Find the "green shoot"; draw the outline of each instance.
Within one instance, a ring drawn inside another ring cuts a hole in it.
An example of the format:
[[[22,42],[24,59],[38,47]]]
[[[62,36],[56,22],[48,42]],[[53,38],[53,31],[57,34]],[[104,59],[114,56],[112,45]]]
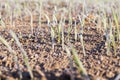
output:
[[[63,19],[63,15],[65,14],[61,15],[61,17],[60,21],[58,25],[58,41],[60,44],[61,40],[61,31],[62,33],[62,39],[64,35],[63,26],[64,26],[63,23],[64,25]]]
[[[68,22],[69,20],[68,32],[67,39],[68,37],[68,43],[70,40],[70,33],[72,29],[72,10],[73,4],[72,6],[73,0],[72,0],[70,1],[69,2],[69,9],[68,14],[69,18]]]
[[[62,20],[60,20],[60,22],[58,26],[58,41],[60,44],[61,40],[61,29],[62,25],[61,27],[62,23]]]
[[[62,29],[62,47],[64,51],[64,41],[65,43],[64,38],[64,29],[65,21],[65,17],[63,20],[62,27],[61,25]]]
[[[26,12],[28,12],[30,16],[30,21],[31,33],[33,36],[33,16],[31,11],[27,8],[26,7]]]
[[[110,52],[110,47],[111,49],[110,45],[109,32],[109,28],[106,26],[108,26],[107,21],[106,12],[103,8],[103,14],[104,12],[103,16],[104,15],[102,20],[104,28],[104,34],[106,39],[106,43],[105,43],[107,50],[106,54],[108,55]]]
[[[115,55],[116,53],[116,48],[115,37],[113,35],[112,26],[112,22],[110,20],[110,38],[113,48]]]
[[[75,21],[74,31],[75,37],[74,35],[75,41],[77,41],[77,34],[78,36],[77,31],[76,20]]]
[[[75,49],[76,48],[72,48],[74,47],[70,44],[69,43],[70,49],[67,47],[65,47],[65,49],[70,59],[71,67],[72,65],[71,61],[72,63],[72,61],[70,57],[72,55],[73,60],[75,63],[75,64],[81,75],[84,75],[82,76],[86,78],[86,80],[90,80],[87,73],[85,68],[84,67],[82,63],[79,59],[77,52]],[[70,52],[71,52],[71,53],[70,54]]]
[[[45,18],[46,16],[47,22],[48,30],[50,33],[50,27],[51,29],[50,23],[50,19],[47,14],[44,14]]]
[[[55,15],[55,13],[54,11],[53,18],[53,22],[51,28],[51,33],[52,43],[52,47],[54,51],[55,41],[55,39],[54,41],[56,34],[56,29],[57,19]]]
[[[48,29],[51,35],[52,41],[52,48],[54,51],[54,45],[55,45],[54,41],[55,35],[55,31],[54,33],[55,29],[54,31],[55,24],[52,24],[52,27],[50,24],[50,19],[47,14],[44,14],[45,18],[46,16],[47,21]],[[57,20],[55,18],[55,17],[53,19]]]
[[[20,49],[23,55],[24,60],[25,64],[27,67],[30,74],[32,80],[34,78],[33,75],[31,68],[29,64],[29,62],[28,57],[26,52],[23,48],[20,42],[19,41],[19,40],[16,35],[11,29],[10,32],[11,36],[15,39],[16,43]]]
[[[52,43],[52,47],[54,51],[55,42],[54,40],[55,36],[54,24],[53,27],[51,25],[51,33]]]
[[[81,24],[80,31],[80,39],[82,46],[84,56],[86,56],[84,44],[83,37],[83,30],[84,22],[84,18],[81,20],[80,16],[78,16]]]
[[[6,28],[5,23],[2,19],[0,14],[0,24],[2,28]]]
[[[83,65],[81,61],[79,60],[78,55],[75,49],[72,47],[72,51],[73,59],[74,60],[77,67],[81,74],[87,77],[88,77],[86,70]]]
[[[120,39],[120,35],[119,26],[118,19],[117,15],[113,9],[112,9],[114,21],[115,21],[117,32],[117,40],[119,43]]]
[[[18,63],[18,59],[16,53],[9,44],[4,38],[0,36],[0,41],[6,46],[9,51],[13,56],[14,57],[14,61],[16,64],[19,71],[18,73],[20,75],[20,79],[22,79],[22,74],[20,70],[19,70],[20,68]]]
[[[65,46],[65,50],[67,53],[67,54],[69,61],[70,69],[72,70],[73,65],[73,61],[71,55],[72,55],[70,50],[68,46]]]
[[[39,1],[40,4],[39,9],[40,9],[39,12],[39,28],[41,28],[41,22],[42,12],[43,11],[42,8],[43,3],[42,5],[42,0]]]

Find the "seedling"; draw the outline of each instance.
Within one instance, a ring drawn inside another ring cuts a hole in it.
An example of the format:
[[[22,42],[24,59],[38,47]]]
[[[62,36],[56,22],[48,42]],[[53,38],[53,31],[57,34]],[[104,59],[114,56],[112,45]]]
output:
[[[54,24],[53,27],[51,25],[51,33],[52,43],[52,47],[54,51],[55,42],[54,38],[55,40],[55,35]]]
[[[63,18],[63,22],[61,28],[62,26],[62,47],[64,51],[64,41],[65,43],[64,38],[64,28],[65,22],[65,18]]]
[[[34,76],[33,78],[33,74],[30,66],[29,63],[28,57],[26,52],[23,48],[20,42],[19,41],[19,40],[16,35],[11,29],[10,32],[10,33],[12,37],[13,37],[16,42],[17,45],[20,49],[22,53],[24,60],[25,64],[27,67],[30,74],[32,80],[33,80]]]
[[[118,17],[113,8],[112,10],[113,16],[115,23],[117,31],[117,32],[115,36],[118,36],[116,37],[118,42],[120,41],[120,30],[119,32],[120,27],[119,29]]]
[[[110,38],[113,48],[115,54],[116,56],[116,48],[115,37],[113,35],[112,27],[112,23],[110,19]]]
[[[111,47],[113,47],[114,52],[116,55],[116,47],[115,36],[112,34],[114,34],[113,29],[114,31],[113,27],[114,29],[111,19],[108,19],[108,23],[107,20],[106,13],[104,9],[103,13],[104,11],[103,23],[105,34],[106,40],[107,54],[107,56],[110,52]]]
[[[84,67],[82,63],[79,59],[78,55],[75,49],[76,48],[72,48],[74,47],[70,44],[68,45],[71,47],[67,48],[69,47],[65,47],[67,53],[70,59],[70,62],[70,63],[72,67],[72,63],[71,62],[72,62],[70,57],[72,54],[72,58],[75,63],[75,64],[81,75],[83,75],[83,77],[87,78],[84,80],[90,80],[87,73],[85,68]],[[69,50],[69,48],[70,48],[70,49]],[[70,52],[71,52],[71,53],[70,54]]]
[[[30,16],[30,23],[31,31],[31,35],[33,35],[33,16],[31,11],[27,8],[25,10]]]
[[[74,35],[75,41],[77,41],[77,35],[78,35],[77,31],[76,20],[75,21],[74,31],[75,37]]]
[[[57,19],[55,15],[55,12],[53,12],[53,18],[52,16],[53,20],[51,28],[51,33],[52,43],[52,47],[54,51],[55,42],[55,38],[57,35],[56,29],[57,25]]]
[[[64,13],[63,15],[62,13],[61,18],[58,24],[58,27],[55,28],[57,28],[56,32],[57,30],[56,35],[57,33],[57,39],[58,43],[61,43],[62,38],[64,38],[64,28],[63,30],[64,26],[64,20],[63,19],[64,15],[63,17]],[[61,35],[62,32],[62,37]]]
[[[105,10],[103,10],[104,16],[102,21],[103,23],[104,29],[104,33],[106,40],[106,44],[105,42],[107,49],[107,56],[110,52],[110,45],[109,32],[109,28],[106,26],[108,26],[107,23],[107,19]]]
[[[46,14],[43,15],[45,16],[47,20],[48,32],[50,32],[50,19],[48,15]]]
[[[72,28],[72,12],[73,4],[72,6],[73,0],[69,2],[69,6],[68,15],[69,19],[68,17],[69,25],[67,30],[69,31],[67,31],[68,35],[67,34],[68,42],[70,41],[70,35]]]
[[[50,32],[52,40],[52,48],[54,51],[54,45],[55,45],[54,41],[55,33],[53,27],[52,29],[53,23],[51,27],[50,23],[50,19],[46,13],[45,16],[47,20],[48,31]]]
[[[83,30],[84,22],[84,18],[82,19],[81,20],[80,16],[78,16],[81,24],[80,31],[80,36],[79,34],[80,38],[80,39],[82,46],[84,56],[86,56],[84,44],[83,37]]]
[[[19,71],[18,74],[20,75],[20,79],[22,79],[22,73],[21,73],[18,61],[18,57],[17,57],[16,53],[9,44],[4,38],[0,36],[0,41],[6,46],[9,51],[13,56],[14,58],[14,62],[16,63],[18,71]]]
[[[0,14],[0,24],[2,28],[6,28],[5,23],[2,19]]]
[[[60,44],[61,40],[61,31],[62,23],[62,19],[61,17],[60,23],[58,25],[58,34],[57,32],[58,36],[58,41]]]
[[[43,7],[42,0],[40,0],[39,3],[38,11],[39,13],[39,28],[41,28],[41,19],[43,10],[42,7]]]

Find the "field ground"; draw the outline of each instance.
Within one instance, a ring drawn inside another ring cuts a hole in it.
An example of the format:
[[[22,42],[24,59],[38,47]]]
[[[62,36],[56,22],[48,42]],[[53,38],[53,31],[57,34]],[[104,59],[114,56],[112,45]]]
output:
[[[17,16],[14,12],[14,8],[15,7],[10,4],[14,4],[14,2],[9,3],[13,9],[13,14],[12,23],[10,19],[11,14],[8,14],[9,10],[6,10],[5,6],[3,5],[7,3],[0,1],[2,2],[0,3],[1,9],[1,21],[3,18],[4,24],[1,23],[0,27],[0,36],[2,36],[9,44],[16,53],[17,59],[18,57],[19,71],[17,68],[17,64],[13,61],[14,57],[9,51],[7,47],[1,42],[0,43],[0,80],[17,80],[20,78],[19,73],[20,71],[22,74],[22,80],[31,80],[31,78],[26,65],[24,61],[24,57],[22,54],[22,52],[11,35],[9,30],[12,30],[17,36],[23,48],[27,53],[27,54],[29,61],[30,66],[32,70],[34,76],[34,80],[90,80],[120,80],[120,67],[120,42],[117,42],[116,37],[114,37],[115,39],[115,45],[116,49],[114,49],[114,45],[110,42],[110,50],[107,54],[108,47],[105,45],[107,45],[107,41],[104,28],[104,24],[100,20],[104,17],[102,12],[98,13],[100,9],[99,8],[100,5],[96,6],[97,4],[96,5],[92,5],[93,3],[89,4],[85,9],[88,11],[84,13],[84,16],[81,12],[83,11],[82,3],[80,4],[73,5],[72,7],[74,7],[70,14],[68,12],[64,13],[65,21],[63,21],[64,24],[60,27],[64,26],[64,45],[68,46],[69,47],[68,43],[71,43],[76,50],[77,53],[80,61],[84,64],[83,65],[87,72],[89,79],[80,74],[80,73],[74,62],[73,58],[72,60],[73,55],[68,56],[68,55],[67,51],[63,49],[62,42],[62,40],[58,41],[58,37],[57,34],[60,35],[57,33],[52,33],[56,35],[54,39],[54,50],[52,46],[53,45],[51,37],[51,33],[49,30],[49,26],[48,24],[49,20],[47,20],[44,14],[48,16],[50,20],[50,24],[54,23],[53,15],[55,10],[56,10],[55,16],[56,16],[57,21],[54,26],[55,30],[56,31],[59,26],[63,12],[61,9],[65,8],[66,10],[69,9],[69,4],[66,3],[62,1],[59,5],[53,3],[49,1],[47,2],[43,2],[42,10],[43,14],[41,14],[41,20],[39,25],[39,16],[40,16],[36,9],[37,8],[34,3],[27,3],[29,4],[28,9],[31,11],[33,20],[31,24],[31,17],[27,14],[26,14],[24,10],[22,11],[25,7],[21,9],[20,17]],[[79,13],[80,17],[85,16],[84,21],[83,33],[82,33],[85,51],[85,55],[84,56],[83,48],[80,36],[81,26],[82,26],[80,21],[77,15],[78,15]],[[115,22],[112,17],[112,12],[106,11],[106,13],[108,20],[111,19],[113,29],[116,28],[114,22]],[[77,40],[75,40],[75,33],[74,28],[76,27],[77,29]],[[71,15],[72,20],[71,24],[68,17],[70,17],[69,15]],[[109,2],[105,4],[107,6],[113,2]],[[107,26],[110,26],[109,21],[107,22],[106,20]],[[118,20],[118,26],[120,30],[120,23]],[[120,19],[120,12],[118,14],[118,19]],[[71,28],[70,33],[68,32],[69,28],[70,26]],[[57,9],[55,9],[55,5],[57,5]],[[5,28],[1,27],[5,24]],[[61,30],[60,36],[62,36],[62,32]],[[17,5],[20,5],[19,1]],[[119,11],[120,7],[116,7],[118,8]],[[107,10],[107,8],[104,9]],[[39,12],[39,7],[38,10]],[[30,26],[33,25],[32,27]]]

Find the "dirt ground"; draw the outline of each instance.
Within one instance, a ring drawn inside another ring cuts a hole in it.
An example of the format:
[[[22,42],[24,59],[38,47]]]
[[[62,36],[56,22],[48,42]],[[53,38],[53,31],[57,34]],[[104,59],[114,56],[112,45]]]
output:
[[[56,41],[58,40],[55,40],[55,48],[53,51],[51,41],[50,32],[48,32],[47,21],[42,18],[43,19],[42,26],[38,28],[37,17],[39,17],[35,15],[34,18],[34,28],[33,35],[30,36],[31,32],[30,27],[30,22],[29,24],[30,18],[26,17],[22,20],[24,21],[16,20],[15,25],[15,27],[12,27],[8,24],[6,29],[1,29],[0,31],[0,35],[4,37],[9,43],[12,47],[12,49],[16,51],[18,59],[18,64],[19,62],[21,73],[22,71],[23,79],[21,80],[29,80],[31,79],[24,62],[23,57],[19,48],[16,44],[16,43],[12,38],[9,32],[10,29],[14,31],[18,37],[23,47],[27,53],[29,59],[30,65],[33,71],[34,76],[34,80],[87,80],[82,76],[81,76],[75,65],[71,66],[69,64],[70,62],[68,57],[66,51],[63,50],[61,44]],[[106,47],[106,40],[103,31],[95,25],[91,23],[86,23],[84,27],[83,37],[86,55],[85,57],[83,54],[81,43],[79,39],[76,42],[74,39],[74,33],[70,33],[70,41],[74,46],[79,56],[79,58],[82,62],[90,78],[90,80],[120,80],[116,78],[120,75],[120,43],[119,43],[115,46],[117,46],[116,55],[112,49],[108,56],[106,53],[107,48]],[[18,80],[19,77],[18,72],[16,68],[16,65],[13,60],[13,57],[7,49],[1,42],[0,44],[0,72],[1,70],[0,76],[1,80]],[[67,32],[65,32],[65,38],[67,38]],[[68,26],[68,23],[66,19],[66,25],[64,26]],[[45,9],[49,12],[48,8]],[[79,26],[79,24],[76,25]],[[74,17],[74,12],[73,15]],[[73,24],[74,26],[74,21]]]

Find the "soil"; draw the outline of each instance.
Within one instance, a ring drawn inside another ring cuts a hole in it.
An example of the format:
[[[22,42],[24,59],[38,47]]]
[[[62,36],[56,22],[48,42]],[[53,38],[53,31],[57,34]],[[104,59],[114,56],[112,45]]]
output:
[[[62,45],[56,40],[55,41],[55,47],[53,51],[52,46],[50,34],[50,33],[48,29],[47,22],[43,16],[42,21],[42,26],[38,28],[38,16],[34,14],[34,27],[33,34],[31,34],[30,23],[29,24],[30,18],[29,16],[24,17],[22,21],[18,20],[19,19],[15,20],[15,27],[12,26],[12,27],[8,24],[6,29],[1,29],[0,31],[0,35],[4,37],[9,43],[12,47],[13,51],[14,49],[17,54],[18,60],[18,62],[20,66],[20,71],[22,72],[22,76],[23,76],[22,80],[29,80],[31,79],[24,62],[22,54],[19,48],[16,44],[9,32],[9,30],[13,30],[16,34],[18,37],[20,42],[27,53],[29,60],[30,66],[32,69],[34,76],[34,80],[86,80],[79,72],[76,67],[74,63],[73,62],[73,66],[70,66],[70,61],[66,51],[62,49]],[[90,23],[86,21],[85,25],[83,29],[84,30],[83,35],[84,44],[85,48],[86,55],[84,57],[81,44],[80,39],[76,40],[78,41],[75,41],[73,32],[71,32],[70,37],[70,41],[76,50],[78,54],[79,59],[81,60],[89,76],[90,80],[115,80],[120,74],[120,43],[117,43],[116,55],[112,49],[111,48],[111,52],[108,53],[110,54],[106,54],[107,49],[106,46],[106,41],[103,30],[95,25],[94,23]],[[0,76],[1,80],[18,80],[19,78],[18,72],[19,72],[16,67],[16,65],[13,60],[13,57],[7,49],[1,42],[0,45]],[[66,29],[65,30],[68,28],[68,24],[69,22],[67,19],[65,25]],[[47,8],[44,10],[48,11],[52,8]],[[67,32],[65,31],[65,38],[67,38]],[[79,29],[79,20],[77,26]],[[66,39],[65,44],[68,43]],[[73,26],[74,24],[74,19],[73,21]],[[73,15],[74,18],[74,12],[72,15]],[[48,14],[52,14],[52,12],[50,13]],[[120,80],[120,79],[116,79],[119,80]]]

